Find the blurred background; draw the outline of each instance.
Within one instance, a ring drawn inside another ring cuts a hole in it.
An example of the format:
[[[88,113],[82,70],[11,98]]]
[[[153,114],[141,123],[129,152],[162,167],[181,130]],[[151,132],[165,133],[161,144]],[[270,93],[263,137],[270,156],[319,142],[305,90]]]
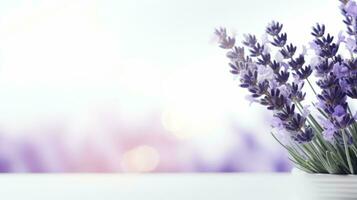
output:
[[[288,32],[289,41],[302,45],[311,40],[310,34],[311,26],[318,22],[326,23],[329,31],[335,35],[342,26],[337,0],[297,0],[293,1],[275,0],[222,0],[218,1],[188,0],[15,0],[0,2],[0,172],[254,172],[289,171],[291,166],[284,151],[271,136],[268,122],[270,113],[258,105],[249,105],[245,98],[247,93],[239,88],[237,82],[228,71],[225,51],[217,47],[213,33],[215,27],[224,26],[241,41],[243,33],[263,34],[266,26],[272,19],[284,23],[284,30]]]

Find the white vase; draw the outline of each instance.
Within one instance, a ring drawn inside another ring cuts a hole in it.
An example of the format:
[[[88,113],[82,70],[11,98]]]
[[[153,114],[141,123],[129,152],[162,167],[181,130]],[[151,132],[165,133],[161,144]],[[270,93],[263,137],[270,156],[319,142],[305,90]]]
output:
[[[305,200],[357,200],[357,175],[342,175],[320,174],[309,174],[295,169],[291,172],[296,179],[297,187],[295,191],[297,192],[298,199]]]

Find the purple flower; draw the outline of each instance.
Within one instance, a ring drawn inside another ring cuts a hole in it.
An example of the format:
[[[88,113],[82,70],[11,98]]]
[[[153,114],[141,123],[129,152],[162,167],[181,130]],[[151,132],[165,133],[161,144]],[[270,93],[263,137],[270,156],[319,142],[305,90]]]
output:
[[[316,54],[320,54],[321,49],[320,48],[315,42],[310,42],[309,45],[310,45],[310,49],[312,49],[315,53]]]
[[[323,135],[326,140],[331,142],[335,139],[334,138],[335,133],[337,130],[333,123],[332,123],[328,120],[324,118],[320,117],[319,116],[319,121],[323,128],[324,128]]]
[[[277,36],[281,31],[283,27],[283,24],[281,24],[278,22],[273,21],[267,26],[266,31],[266,33],[270,34],[272,36]]]
[[[316,37],[318,38],[323,37],[323,36],[325,33],[325,25],[323,24],[320,25],[318,22],[314,28],[313,26],[313,32],[311,34]]]
[[[272,112],[273,118],[271,124],[275,134],[279,134],[278,141],[282,138],[288,138],[288,144],[283,142],[284,146],[288,145],[292,160],[299,166],[309,172],[326,173],[356,173],[357,167],[349,161],[356,162],[357,154],[345,145],[357,144],[356,138],[357,113],[353,117],[348,102],[357,98],[357,60],[355,56],[357,52],[357,4],[355,0],[340,0],[341,4],[340,8],[344,17],[343,21],[347,28],[346,37],[341,30],[337,37],[327,32],[324,24],[316,24],[312,29],[313,40],[310,44],[310,48],[314,51],[315,55],[307,54],[305,47],[300,55],[297,46],[288,41],[287,33],[282,31],[283,25],[274,21],[267,26],[261,41],[257,41],[257,36],[250,34],[244,36],[243,44],[250,53],[245,55],[242,47],[233,47],[235,41],[228,37],[224,28],[216,31],[220,39],[220,47],[232,49],[226,54],[230,61],[231,72],[239,77],[241,83],[240,86],[247,89],[250,93],[248,100],[252,102],[258,102]],[[314,106],[315,112],[311,112],[309,107],[304,101],[306,94],[303,87],[306,80],[319,101]],[[299,147],[301,143],[312,143],[313,151]],[[345,52],[339,50],[342,42],[351,54],[346,56]],[[314,73],[316,79],[313,83],[308,79]],[[318,88],[312,87],[315,82]],[[344,149],[346,155],[341,155]],[[316,121],[315,116],[321,117]],[[305,165],[307,160],[310,165]],[[321,135],[325,140],[321,139]]]
[[[240,47],[235,47],[231,50],[233,51],[228,51],[226,55],[227,57],[231,59],[232,62],[239,61],[245,60],[244,59],[244,48]]]
[[[348,89],[349,85],[345,79],[339,79],[339,84],[342,89],[343,87],[343,89],[345,92],[349,90]]]
[[[338,35],[338,38],[337,43],[340,44],[341,42],[345,42],[346,41],[346,37],[344,36],[342,31],[340,31]]]
[[[274,73],[272,69],[261,65],[258,65],[258,74],[259,74],[258,78],[258,82],[263,82],[261,81],[269,80],[273,79],[274,75]]]
[[[339,48],[339,43],[333,43],[334,37],[329,34],[325,35],[325,26],[323,25],[317,24],[314,28],[313,26],[313,31],[311,34],[316,37],[315,38],[312,45],[312,48],[314,48],[317,55],[324,58],[331,58],[335,56],[336,56],[337,53]]]
[[[348,66],[347,68],[344,64],[342,64],[337,62],[337,64],[336,62],[333,66],[333,73],[337,78],[341,78],[347,76],[349,72]]]
[[[334,64],[334,63],[326,61],[324,61],[320,62],[317,66],[316,64],[315,68],[317,76],[324,76],[330,73],[333,68]]]
[[[298,134],[297,134],[292,138],[299,143],[304,143],[309,142],[313,139],[314,135],[314,133],[311,127],[310,126],[306,126],[303,131],[299,131]]]
[[[334,108],[334,112],[332,114],[333,116],[340,117],[346,114],[345,108],[343,106],[339,105],[338,105]]]
[[[296,70],[294,74],[298,79],[299,80],[303,80],[308,78],[312,73],[313,72],[311,67],[312,66],[308,65],[304,67],[299,68],[301,69]]]
[[[303,55],[299,55],[298,57],[294,59],[293,57],[289,62],[290,67],[294,70],[296,71],[302,68],[305,63],[305,59]]]
[[[219,46],[224,49],[230,49],[234,47],[235,43],[235,38],[227,36],[227,33],[225,28],[220,28],[215,30],[215,34],[218,38],[218,41],[220,45]]]
[[[244,39],[243,44],[247,46],[252,48],[253,47],[256,45],[257,41],[256,36],[254,35],[248,34],[244,34]]]
[[[247,95],[246,94],[245,99],[248,100],[250,106],[254,103],[259,103],[259,101],[251,95]]]
[[[325,127],[325,130],[322,132],[324,139],[330,142],[333,142],[334,140],[334,138],[336,131],[335,129],[330,129]]]
[[[335,76],[335,74],[331,72],[327,74],[322,78],[315,83],[322,89],[326,89],[331,88],[336,85],[337,85],[339,79]],[[340,80],[344,80],[342,79],[340,79]]]
[[[353,74],[349,77],[344,79],[347,85],[345,90],[347,95],[348,96],[353,99],[357,99],[357,74]]]
[[[256,36],[251,34],[244,35],[243,43],[251,54],[247,56],[244,53],[244,48],[235,46],[235,39],[228,37],[225,28],[216,29],[216,34],[219,38],[220,47],[230,49],[226,55],[230,60],[231,72],[239,77],[240,81],[240,86],[247,89],[250,93],[248,99],[251,103],[258,102],[269,110],[273,111],[274,120],[272,124],[276,128],[282,130],[298,143],[308,142],[312,140],[315,134],[314,129],[308,125],[307,118],[311,116],[309,107],[306,106],[300,109],[301,103],[305,98],[306,94],[303,90],[304,82],[315,71],[318,78],[317,83],[321,90],[317,96],[319,101],[317,107],[323,111],[332,122],[324,128],[325,137],[330,139],[335,136],[334,132],[339,128],[346,127],[352,121],[350,116],[346,114],[346,95],[357,96],[357,85],[351,76],[351,68],[354,69],[354,63],[346,65],[344,60],[337,53],[341,42],[348,44],[353,43],[345,38],[341,31],[335,43],[333,38],[335,37],[325,32],[325,25],[317,24],[313,28],[312,34],[315,38],[310,45],[316,54],[309,64],[305,64],[306,48],[303,48],[303,54],[296,55],[297,47],[291,43],[287,43],[287,34],[282,31],[283,24],[274,21],[266,27],[266,33],[262,38],[262,42],[258,41]],[[270,47],[278,48],[274,57],[273,52]],[[299,110],[295,109],[295,104],[299,105]]]
[[[280,51],[284,58],[285,59],[292,59],[297,49],[297,47],[292,44],[288,44],[290,45],[286,45],[284,48],[283,47]]]
[[[345,6],[345,10],[349,16],[350,15],[352,17],[356,18],[357,16],[357,5],[355,1],[350,0]]]
[[[272,128],[273,127],[281,130],[284,129],[283,123],[281,119],[278,117],[273,117],[271,121]]]
[[[268,91],[269,95],[263,96],[265,97],[261,99],[260,103],[265,106],[267,106],[267,109],[270,110],[279,110],[284,107],[286,100],[286,98],[281,94],[279,89],[270,89],[272,90]]]
[[[346,48],[352,53],[355,51],[356,47],[356,41],[353,39],[349,37],[349,38],[346,39]]]
[[[294,82],[290,85],[288,85],[289,90],[289,94],[288,96],[292,101],[299,102],[303,101],[305,99],[306,93],[302,91],[302,89],[304,86],[304,82],[302,81],[296,81],[298,82]]]
[[[318,95],[319,100],[324,104],[325,104],[325,112],[331,114],[334,112],[334,108],[339,105],[343,105],[346,101],[346,95],[343,91],[339,86],[334,86],[334,87],[323,90],[321,94]]]
[[[355,119],[348,113],[345,114],[340,116],[336,116],[332,119],[334,120],[333,122],[335,125],[341,129],[344,129],[349,126],[355,122]]]
[[[281,63],[284,59],[283,55],[279,52],[277,52],[275,56],[275,60],[280,63],[280,61]]]

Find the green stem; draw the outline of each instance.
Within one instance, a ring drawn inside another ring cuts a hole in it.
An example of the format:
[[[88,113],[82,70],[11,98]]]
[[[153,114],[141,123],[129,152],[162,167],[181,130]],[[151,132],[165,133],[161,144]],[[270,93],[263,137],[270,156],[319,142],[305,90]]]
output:
[[[347,108],[349,112],[351,115],[352,117],[353,115],[352,111],[349,106],[347,106]]]
[[[352,164],[350,155],[349,150],[347,144],[347,140],[345,131],[342,131],[342,135],[344,144],[344,147],[346,155],[349,168],[349,169],[352,175],[353,173],[354,175],[354,172]]]
[[[317,93],[314,88],[312,84],[311,83],[307,77],[306,79],[308,83],[315,95],[317,95]]]

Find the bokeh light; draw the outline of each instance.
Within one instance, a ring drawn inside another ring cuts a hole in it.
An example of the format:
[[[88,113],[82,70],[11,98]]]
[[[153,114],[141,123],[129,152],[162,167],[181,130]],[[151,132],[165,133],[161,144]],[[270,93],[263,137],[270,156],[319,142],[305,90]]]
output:
[[[143,145],[130,150],[129,151],[124,153],[121,163],[122,168],[124,172],[148,172],[153,171],[157,167],[160,160],[160,157],[158,152],[155,148],[148,146]]]

